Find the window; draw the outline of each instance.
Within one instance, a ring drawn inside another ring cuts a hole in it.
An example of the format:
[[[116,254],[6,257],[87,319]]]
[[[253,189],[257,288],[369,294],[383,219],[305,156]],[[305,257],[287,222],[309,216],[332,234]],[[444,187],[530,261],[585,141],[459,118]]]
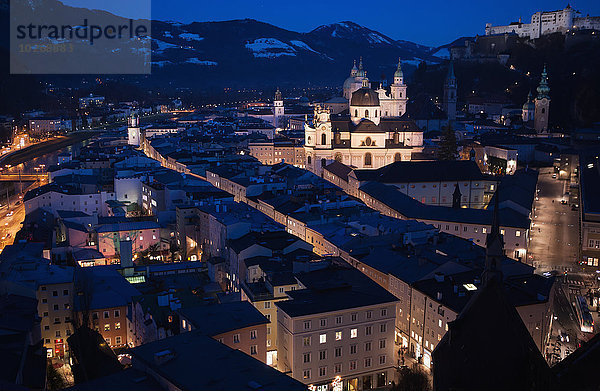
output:
[[[109,311],[104,311],[103,316],[105,319],[109,318]]]
[[[116,322],[118,323],[115,323],[115,330],[119,330],[121,327],[121,326],[120,322]]]
[[[116,336],[115,338],[115,342],[117,345],[121,344],[121,340],[122,341],[120,336]]]
[[[285,293],[285,288],[283,287],[279,287],[279,293]]]
[[[364,156],[364,165],[367,166],[371,166],[372,164],[372,154],[367,152]]]
[[[371,367],[371,359],[372,358],[368,357],[366,359],[365,357],[364,365],[366,368]]]
[[[326,360],[327,356],[327,351],[325,350],[321,350],[319,353],[319,359],[322,360]]]
[[[351,321],[353,321],[353,322],[357,320],[357,313],[352,313],[351,316]]]
[[[53,296],[56,297],[58,296],[58,291],[53,291]]]
[[[105,324],[104,327],[104,331],[110,331],[110,324]]]
[[[371,335],[372,331],[372,326],[366,326],[365,331],[365,335]]]
[[[355,344],[350,346],[350,354],[356,354],[357,352],[357,345]]]
[[[57,304],[56,303],[53,307],[53,308],[55,311],[59,310],[59,305]]]
[[[357,366],[357,362],[354,360],[355,361],[350,361],[349,366],[349,368],[351,371],[356,370]]]
[[[367,110],[365,110],[365,118],[369,118],[369,111]]]
[[[521,236],[521,232],[518,230],[516,230],[515,233],[516,237],[520,237]]]
[[[321,136],[321,143],[322,145],[326,145],[327,143],[327,139],[326,134],[323,133]]]
[[[334,353],[335,357],[341,357],[342,355],[342,349],[341,347],[337,347],[334,349]]]
[[[235,343],[239,343],[240,341],[240,334],[234,334],[233,337],[233,342]]]
[[[114,316],[115,318],[119,318],[120,316],[120,310],[115,310],[114,312]]]
[[[386,332],[387,328],[385,323],[383,324],[381,324],[380,327],[380,332]]]
[[[381,316],[383,317],[387,316],[387,309],[382,309],[381,312]]]
[[[380,349],[384,349],[386,345],[386,341],[387,340],[383,339],[379,341],[379,347]]]
[[[311,321],[304,321],[304,329],[307,330],[311,328]]]
[[[255,330],[251,330],[250,333],[250,338],[252,339],[256,339],[257,335],[257,331]]]
[[[306,346],[310,346],[311,342],[311,338],[309,337],[304,337],[303,340],[303,345]]]
[[[372,315],[372,311],[367,311],[366,313],[366,317],[367,319],[371,319]]]
[[[303,362],[306,363],[310,363],[311,359],[311,353],[309,352],[303,354]]]
[[[63,291],[63,296],[67,296],[69,295],[69,291],[70,290],[66,289],[64,290]]]
[[[305,369],[303,372],[303,378],[306,379],[310,379],[311,375],[311,373],[310,369]]]
[[[326,327],[326,319],[320,319],[320,326],[322,327]]]
[[[107,344],[109,345],[107,346],[111,346],[111,338],[107,338],[105,339]]]
[[[354,328],[352,330],[351,328],[350,338],[356,338],[357,336],[357,330],[358,329]]]
[[[342,365],[338,363],[334,365],[334,373],[341,373]]]
[[[336,324],[341,324],[343,320],[342,316],[337,316],[336,319]]]
[[[61,337],[61,335],[60,331],[56,331],[55,334],[56,337],[59,338]]]
[[[270,309],[271,307],[271,303],[270,301],[266,301],[264,304],[264,308],[266,309]]]
[[[379,364],[385,364],[386,360],[386,356],[385,355],[381,355],[380,357],[379,355]]]
[[[336,331],[335,334],[335,340],[338,341],[342,339],[342,331]]]
[[[328,367],[319,367],[319,376],[326,376],[326,368]]]
[[[251,355],[256,355],[257,353],[257,345],[253,345],[250,347],[250,351]]]
[[[372,346],[370,341],[369,341],[365,343],[365,351],[371,351],[371,346]]]
[[[319,339],[320,344],[326,343],[326,334],[320,334]]]
[[[92,319],[95,320],[99,319],[98,318],[98,313],[96,312],[95,311],[92,315]]]

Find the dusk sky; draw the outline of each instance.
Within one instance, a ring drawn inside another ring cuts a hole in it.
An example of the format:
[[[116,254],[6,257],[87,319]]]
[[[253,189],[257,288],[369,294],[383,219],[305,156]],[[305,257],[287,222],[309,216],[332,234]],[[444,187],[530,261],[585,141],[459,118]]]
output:
[[[506,24],[517,19],[521,16],[524,22],[529,22],[531,14],[537,11],[561,9],[568,4],[563,0],[513,0],[478,2],[463,0],[394,1],[388,0],[374,2],[350,0],[306,0],[300,1],[278,0],[237,0],[215,1],[189,0],[152,0],[152,18],[160,20],[171,20],[189,23],[195,21],[218,21],[249,18],[260,20],[284,28],[300,32],[307,32],[321,25],[349,20],[385,34],[394,39],[401,39],[433,46],[442,45],[462,36],[470,36],[484,33],[485,23]],[[65,4],[83,7],[103,9],[125,17],[136,17],[136,11],[145,0],[62,0]],[[570,4],[584,15],[600,16],[600,0],[579,0]]]

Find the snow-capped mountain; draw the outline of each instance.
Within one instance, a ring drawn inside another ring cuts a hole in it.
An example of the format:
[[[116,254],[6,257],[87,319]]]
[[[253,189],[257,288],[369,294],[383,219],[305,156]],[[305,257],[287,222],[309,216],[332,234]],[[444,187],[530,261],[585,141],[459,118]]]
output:
[[[353,61],[362,57],[368,73],[372,79],[378,80],[384,75],[390,78],[400,57],[408,71],[422,61],[440,62],[444,59],[430,55],[432,48],[401,40],[395,40],[383,34],[351,22],[343,22],[321,26],[307,33],[299,33],[254,20],[247,19],[221,22],[183,23],[154,21],[152,26],[153,70],[157,77],[168,75],[172,77],[190,72],[196,73],[189,83],[206,75],[209,83],[228,83],[232,85],[285,84],[340,84],[349,72]]]

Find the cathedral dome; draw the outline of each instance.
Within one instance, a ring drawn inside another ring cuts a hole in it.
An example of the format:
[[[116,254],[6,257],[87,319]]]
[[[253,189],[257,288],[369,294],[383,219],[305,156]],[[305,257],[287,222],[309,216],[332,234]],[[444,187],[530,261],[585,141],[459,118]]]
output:
[[[350,104],[352,106],[363,106],[361,107],[370,106],[380,106],[380,102],[378,93],[370,88],[367,87],[363,87],[352,93]]]

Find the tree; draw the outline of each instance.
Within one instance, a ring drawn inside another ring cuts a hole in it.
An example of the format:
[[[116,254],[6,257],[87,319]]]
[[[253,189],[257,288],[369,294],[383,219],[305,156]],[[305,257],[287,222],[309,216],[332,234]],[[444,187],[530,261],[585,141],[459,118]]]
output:
[[[49,391],[61,390],[67,387],[67,383],[63,377],[52,364],[50,361],[47,366],[47,387]]]
[[[394,385],[390,391],[431,391],[432,389],[430,381],[428,375],[415,363],[412,368],[405,368],[400,370],[400,376],[398,384]]]
[[[438,160],[456,160],[458,155],[457,150],[457,144],[456,135],[452,128],[450,122],[447,127],[445,127],[441,136],[441,140],[440,145],[438,156]]]

